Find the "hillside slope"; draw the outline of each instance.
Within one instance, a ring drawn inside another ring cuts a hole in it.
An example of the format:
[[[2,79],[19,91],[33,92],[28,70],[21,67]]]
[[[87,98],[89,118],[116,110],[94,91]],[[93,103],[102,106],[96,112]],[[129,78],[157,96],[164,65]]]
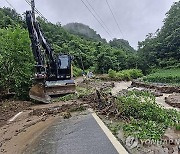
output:
[[[97,41],[106,42],[106,40],[101,38],[102,37],[98,34],[97,33],[97,32],[88,26],[81,23],[68,23],[70,24],[66,24],[66,25],[62,27],[70,33],[73,34],[77,35],[81,37],[83,37],[87,39],[95,40]]]

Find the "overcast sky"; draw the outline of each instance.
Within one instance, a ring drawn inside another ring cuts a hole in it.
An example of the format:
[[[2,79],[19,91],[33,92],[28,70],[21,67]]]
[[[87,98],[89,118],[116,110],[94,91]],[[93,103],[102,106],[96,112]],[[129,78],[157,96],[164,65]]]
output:
[[[98,22],[92,15],[84,5],[81,0],[35,0],[36,4],[36,8],[51,22],[54,23],[59,22],[63,25],[73,22],[79,22],[88,25],[100,34],[104,38],[108,40],[115,38],[121,38],[125,39],[129,41],[131,46],[137,48],[138,41],[144,40],[147,34],[152,32],[153,33],[159,28],[163,25],[163,19],[165,18],[165,14],[170,8],[172,4],[179,0],[108,0],[110,6],[114,14],[120,28],[119,30],[116,24],[105,0],[83,0],[88,6],[87,1],[91,4],[103,21],[108,28],[108,32],[111,34],[111,38]],[[17,12],[21,14],[25,11],[30,9],[30,6],[23,0],[6,0],[10,2]],[[0,0],[0,7],[9,6],[5,0]],[[120,30],[123,32],[121,34]]]

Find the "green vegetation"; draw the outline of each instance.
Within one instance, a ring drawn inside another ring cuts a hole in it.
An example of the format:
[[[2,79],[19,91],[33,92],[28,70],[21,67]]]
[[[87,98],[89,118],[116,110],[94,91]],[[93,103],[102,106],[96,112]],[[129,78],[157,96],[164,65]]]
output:
[[[61,96],[53,100],[53,102],[63,101],[67,101],[77,99],[77,95],[75,94],[66,94],[68,95]]]
[[[175,127],[180,120],[180,115],[178,111],[164,109],[155,103],[155,97],[151,94],[147,92],[135,91],[130,91],[126,94],[128,95],[118,97],[116,101],[120,114],[120,116],[124,119],[128,119],[126,123],[123,127],[123,131],[124,130],[126,135],[129,136],[134,136],[140,139],[160,139],[164,132],[168,127]]]
[[[152,68],[170,68],[179,67],[180,53],[180,8],[180,1],[178,1],[173,4],[170,10],[166,13],[166,17],[164,20],[164,24],[162,28],[157,30],[155,34],[149,33],[144,41],[140,42],[139,41],[138,58],[138,67],[147,73]]]
[[[72,94],[65,95],[58,98],[54,99],[54,102],[62,101],[66,101],[78,99],[83,98],[85,96],[87,96],[91,94],[92,92],[93,94],[93,92],[92,88],[85,88],[77,86],[76,89],[76,93]]]
[[[23,97],[27,97],[28,90],[31,85],[31,78],[33,74],[34,64],[34,60],[29,44],[30,44],[30,40],[28,39],[28,35],[27,31],[19,26],[16,26],[13,28],[10,27],[5,29],[0,29],[0,81],[0,87],[7,91],[15,91],[17,96],[22,98]]]
[[[139,43],[139,48],[137,52],[129,45],[128,41],[121,39],[114,39],[108,43],[97,34],[94,30],[83,24],[70,24],[62,27],[60,23],[55,24],[48,22],[46,22],[40,18],[37,18],[47,39],[54,49],[55,53],[67,53],[74,56],[74,75],[77,76],[81,75],[82,70],[93,70],[94,73],[107,74],[109,69],[109,77],[115,80],[130,80],[133,78],[137,78],[142,76],[141,71],[133,68],[142,69],[144,73],[148,73],[151,69],[162,68],[179,68],[180,52],[180,1],[174,3],[169,11],[167,12],[163,27],[154,34],[149,34],[145,40]],[[25,96],[31,84],[31,78],[33,74],[33,66],[34,62],[30,47],[30,43],[24,18],[15,11],[9,8],[0,8],[0,29],[1,33],[0,44],[0,68],[0,89],[7,91],[14,91],[19,98],[21,94]],[[175,83],[179,82],[179,74],[174,72],[170,75],[163,73],[152,74],[143,79],[146,81],[157,82],[170,82]],[[65,28],[72,32],[70,33]],[[85,33],[81,32],[85,31]]]
[[[73,68],[73,76],[77,77],[82,76],[83,70],[75,66]]]
[[[80,37],[76,35],[73,35],[64,30],[65,29],[58,24],[47,23],[42,20],[43,19],[38,19],[38,20],[45,35],[48,40],[53,46],[56,53],[67,53],[73,56],[74,56],[74,65],[79,68],[83,70],[87,70],[93,68],[94,73],[108,73],[109,68],[110,69],[117,70],[115,71],[126,69],[135,68],[136,64],[134,60],[136,57],[136,53],[132,51],[125,51],[125,49],[115,47],[111,47],[110,44],[102,42],[103,41],[90,40],[83,38]]]
[[[90,39],[76,35],[71,34],[64,29],[59,23],[55,24],[49,23],[51,22],[46,22],[40,18],[37,18],[45,35],[51,45],[54,49],[55,53],[66,53],[72,55],[74,58],[74,76],[78,76],[82,75],[82,70],[90,70],[96,73],[107,73],[109,69],[118,70],[127,69],[135,67],[135,64],[133,64],[133,57],[135,57],[135,52],[127,51],[124,49],[118,47],[113,47],[109,44],[102,40]],[[1,65],[0,76],[1,80],[0,84],[0,88],[6,91],[10,91],[15,92],[18,98],[22,93],[24,97],[28,93],[29,87],[31,84],[31,78],[34,73],[33,71],[34,59],[31,52],[30,43],[28,33],[26,27],[26,23],[22,17],[16,11],[9,8],[0,8],[0,30],[2,33],[0,40],[1,50],[0,57]],[[126,48],[128,44],[126,40]]]
[[[90,88],[76,87],[77,93],[77,97],[80,98],[84,98],[82,97],[87,96],[94,92],[95,91],[91,88]]]
[[[126,80],[128,81],[132,79],[136,79],[143,76],[142,71],[138,69],[133,69],[125,70],[117,72],[111,69],[108,71],[108,77],[114,80]]]
[[[13,27],[17,25],[17,24],[19,25],[23,25],[21,26],[26,27],[25,24],[25,23],[22,19],[21,15],[18,14],[15,10],[8,8],[0,8],[0,28],[8,28],[6,27],[11,26]]]
[[[122,128],[123,123],[115,122],[108,124],[108,127],[114,135],[118,135],[118,131]]]
[[[109,43],[111,47],[114,47],[118,49],[121,49],[127,52],[127,51],[130,52],[136,52],[130,45],[128,41],[122,39],[118,39],[114,38],[112,41],[111,39]]]
[[[145,77],[143,77],[143,80],[149,82],[157,82],[161,83],[174,84],[179,84],[180,82],[180,70],[179,68],[177,69],[161,69],[157,71],[154,73],[150,74]]]
[[[176,130],[180,131],[180,123],[179,123],[177,124],[176,125]]]

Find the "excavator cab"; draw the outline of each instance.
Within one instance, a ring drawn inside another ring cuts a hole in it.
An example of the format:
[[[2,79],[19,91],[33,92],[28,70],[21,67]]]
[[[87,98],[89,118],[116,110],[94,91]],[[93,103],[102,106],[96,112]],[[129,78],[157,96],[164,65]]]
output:
[[[59,55],[57,59],[57,76],[56,80],[51,79],[51,77],[48,77],[50,78],[46,80],[45,84],[46,94],[50,95],[51,96],[68,94],[76,92],[75,91],[75,85],[72,75],[73,77],[72,68],[72,63],[71,65],[72,57],[69,55],[68,55],[62,54],[64,55]]]
[[[59,55],[58,58],[58,78],[63,79],[70,79],[72,75],[72,74],[71,70],[72,72],[71,65],[72,57],[68,55]]]
[[[31,98],[37,101],[45,103],[50,103],[51,101],[51,96],[58,96],[68,94],[75,93],[75,84],[73,79],[72,78],[72,67],[71,63],[72,59],[71,56],[67,55],[59,55],[57,59],[57,73],[56,77],[52,76],[51,73],[47,73],[46,79],[42,79],[44,80],[35,77],[35,83],[30,90],[29,93],[30,98]],[[48,70],[48,69],[49,68],[45,69]]]

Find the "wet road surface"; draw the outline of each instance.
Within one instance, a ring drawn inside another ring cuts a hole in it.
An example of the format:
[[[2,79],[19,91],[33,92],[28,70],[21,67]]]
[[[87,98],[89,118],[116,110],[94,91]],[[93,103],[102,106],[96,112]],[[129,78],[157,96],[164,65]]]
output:
[[[46,130],[36,141],[33,145],[29,147],[25,153],[28,154],[28,153],[35,154],[118,154],[118,153],[110,141],[100,127],[96,121],[90,113],[88,113],[84,115],[74,116],[72,118],[62,121],[58,121],[53,125]]]

